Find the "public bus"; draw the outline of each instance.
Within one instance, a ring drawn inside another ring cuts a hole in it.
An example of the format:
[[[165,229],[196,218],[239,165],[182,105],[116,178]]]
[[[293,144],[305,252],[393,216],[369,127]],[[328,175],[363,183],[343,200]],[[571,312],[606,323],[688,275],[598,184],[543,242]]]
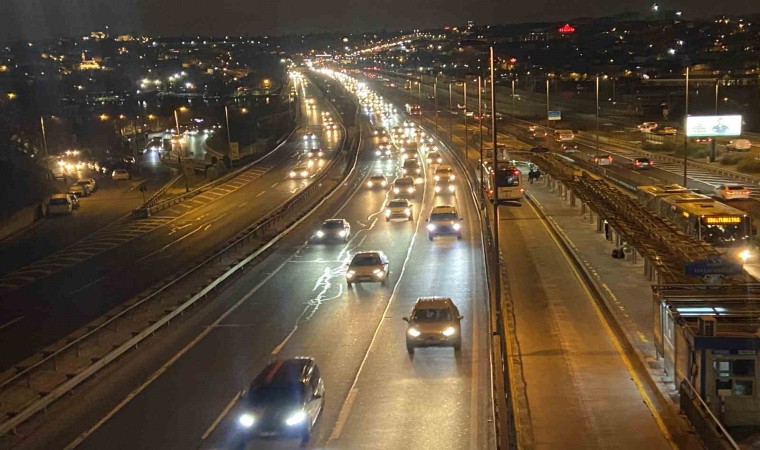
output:
[[[669,185],[665,186],[639,186],[636,197],[651,211],[671,221],[683,232],[700,240],[706,241],[716,247],[736,250],[740,253],[746,250],[750,250],[752,233],[750,217],[744,212],[704,195],[695,193],[678,185]]]
[[[511,163],[503,162],[498,162],[495,172],[489,163],[484,163],[484,177],[483,184],[486,196],[490,202],[498,198],[499,201],[510,200],[521,200],[525,191],[522,184],[522,176],[521,172],[516,166]]]

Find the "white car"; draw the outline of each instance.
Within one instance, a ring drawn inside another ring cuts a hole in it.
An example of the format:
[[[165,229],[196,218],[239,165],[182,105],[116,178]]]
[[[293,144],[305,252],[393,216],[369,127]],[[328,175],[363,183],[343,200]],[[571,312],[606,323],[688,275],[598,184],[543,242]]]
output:
[[[372,175],[367,182],[367,188],[384,188],[388,186],[388,181],[384,175]]]
[[[389,261],[385,254],[381,251],[367,251],[356,253],[348,266],[346,273],[347,284],[350,286],[355,282],[380,282],[382,286],[386,285],[389,266]]]
[[[408,221],[413,221],[412,210],[412,206],[410,202],[406,199],[400,199],[396,198],[389,201],[387,205],[385,211],[386,223],[392,219],[397,218],[402,218]]]
[[[730,184],[725,185],[720,185],[715,188],[715,196],[725,200],[746,199],[750,199],[751,191],[742,185]]]
[[[455,176],[452,167],[447,165],[441,165],[436,168],[434,175],[434,181],[438,181],[445,178],[446,179],[453,182],[455,180]]]
[[[77,182],[77,184],[85,184],[87,185],[90,192],[95,192],[97,189],[97,183],[95,179],[91,178],[79,178]]]
[[[317,138],[316,134],[312,132],[308,132],[304,134],[303,139],[305,141],[315,141]]]
[[[752,145],[750,140],[746,139],[736,139],[730,141],[726,146],[726,151],[734,151],[745,152],[750,150]]]
[[[86,197],[90,195],[90,193],[89,188],[85,185],[78,184],[74,184],[70,186],[69,185],[68,192],[69,193],[76,196],[77,197]]]
[[[131,177],[128,171],[124,169],[117,169],[113,171],[111,176],[113,180],[129,180],[132,178]]]
[[[73,195],[69,194],[55,194],[51,196],[48,204],[47,213],[49,215],[62,215],[66,214],[71,215],[74,208],[74,205],[72,199]]]
[[[638,130],[644,132],[650,132],[659,126],[656,122],[643,122],[643,123],[637,126]]]
[[[304,166],[298,166],[294,168],[289,172],[289,178],[294,179],[304,179],[309,177],[310,176],[310,172],[308,167]]]

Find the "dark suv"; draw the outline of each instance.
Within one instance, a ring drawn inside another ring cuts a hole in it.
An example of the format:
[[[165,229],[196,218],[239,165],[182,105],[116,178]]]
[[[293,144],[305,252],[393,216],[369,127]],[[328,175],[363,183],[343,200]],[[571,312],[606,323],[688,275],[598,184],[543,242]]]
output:
[[[325,387],[318,367],[313,358],[307,357],[299,357],[285,360],[278,359],[270,362],[262,372],[255,378],[248,391],[242,394],[237,420],[238,426],[247,438],[252,436],[267,437],[296,437],[307,443],[314,426],[323,408]]]

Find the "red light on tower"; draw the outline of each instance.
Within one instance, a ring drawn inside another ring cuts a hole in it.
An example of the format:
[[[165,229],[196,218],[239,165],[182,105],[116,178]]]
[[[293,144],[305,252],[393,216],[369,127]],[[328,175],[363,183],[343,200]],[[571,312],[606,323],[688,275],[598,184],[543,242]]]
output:
[[[575,28],[568,23],[563,26],[558,28],[558,32],[562,34],[570,34],[576,32]]]
[[[512,64],[515,64],[517,61],[517,59],[513,57],[514,58],[510,58],[509,62]]]

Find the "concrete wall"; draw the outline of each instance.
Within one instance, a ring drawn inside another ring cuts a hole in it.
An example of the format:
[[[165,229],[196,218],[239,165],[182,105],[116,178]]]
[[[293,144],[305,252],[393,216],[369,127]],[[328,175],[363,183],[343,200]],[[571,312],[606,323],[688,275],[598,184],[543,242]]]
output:
[[[0,220],[0,241],[15,233],[29,226],[38,220],[43,217],[43,213],[44,205],[40,204],[36,204],[22,209],[7,218]]]

